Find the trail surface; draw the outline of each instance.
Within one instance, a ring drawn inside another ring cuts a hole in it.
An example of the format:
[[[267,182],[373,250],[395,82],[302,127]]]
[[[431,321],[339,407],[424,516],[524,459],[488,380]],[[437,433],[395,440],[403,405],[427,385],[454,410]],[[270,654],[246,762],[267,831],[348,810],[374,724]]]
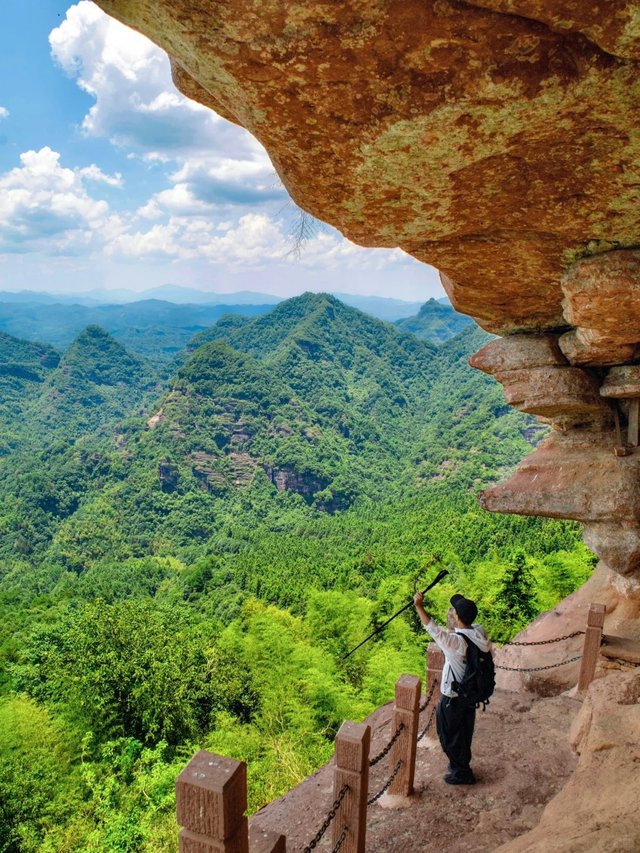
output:
[[[368,809],[367,853],[467,853],[471,849],[478,853],[487,853],[536,826],[545,805],[563,786],[576,765],[576,757],[568,745],[568,731],[581,703],[565,696],[546,698],[497,691],[487,711],[477,713],[473,766],[478,782],[474,787],[451,787],[442,780],[448,764],[437,743],[432,737],[425,738],[418,749],[415,786],[416,793],[408,802],[386,797]],[[329,763],[295,788],[257,813],[255,819],[260,825],[287,834],[287,851],[299,853],[315,834],[333,801],[332,767]],[[367,721],[372,727],[371,755],[377,754],[391,736],[392,704],[376,710]],[[369,786],[370,793],[378,791],[388,776],[389,768],[385,759],[372,771]],[[324,853],[331,850],[329,831],[316,849]]]

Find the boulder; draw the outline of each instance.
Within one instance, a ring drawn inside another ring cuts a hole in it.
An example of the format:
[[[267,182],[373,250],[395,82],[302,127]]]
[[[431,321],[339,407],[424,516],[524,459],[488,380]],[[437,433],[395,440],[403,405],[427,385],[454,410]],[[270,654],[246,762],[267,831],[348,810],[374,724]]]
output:
[[[597,366],[619,365],[632,360],[640,353],[640,346],[634,343],[624,344],[593,340],[582,330],[575,329],[561,335],[558,341],[560,349],[570,364],[574,365]]]
[[[510,479],[481,493],[480,504],[489,511],[572,519],[585,523],[585,541],[612,568],[624,574],[636,573],[640,568],[640,453],[636,452],[624,457],[614,455],[614,433],[572,430],[565,434],[555,432],[545,439],[533,453],[526,457]]]
[[[640,791],[640,669],[630,672],[615,672],[593,683],[571,729],[571,745],[579,756],[577,768],[565,786],[546,806],[539,824],[532,830],[497,849],[496,853],[566,853],[610,851],[636,851],[640,849],[640,824],[637,813]]]
[[[567,360],[559,348],[557,336],[548,334],[538,335],[514,334],[493,340],[469,358],[469,365],[491,375],[495,375],[508,371],[513,371],[537,367],[560,366],[567,366]]]

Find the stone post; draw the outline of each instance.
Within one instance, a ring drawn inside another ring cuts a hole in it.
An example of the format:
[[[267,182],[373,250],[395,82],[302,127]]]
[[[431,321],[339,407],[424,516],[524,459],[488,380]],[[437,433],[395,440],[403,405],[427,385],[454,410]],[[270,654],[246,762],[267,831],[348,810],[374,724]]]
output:
[[[604,604],[591,603],[589,610],[579,677],[577,689],[578,694],[584,693],[593,679],[601,645],[606,607]]]
[[[393,733],[403,724],[404,728],[398,739],[391,749],[389,769],[392,773],[398,762],[402,761],[399,771],[388,789],[389,794],[409,796],[413,793],[419,718],[419,708],[421,689],[421,680],[418,676],[404,675],[397,680],[395,692],[395,705],[393,721]]]
[[[369,770],[370,725],[348,722],[343,723],[336,737],[335,748],[334,795],[336,799],[345,784],[350,786],[331,825],[333,846],[337,843],[345,827],[346,836],[340,853],[364,853],[365,847]]]
[[[177,822],[182,827],[179,836],[179,853],[248,853],[248,821],[244,815],[247,805],[246,764],[201,749],[192,759],[179,776],[176,783]]]

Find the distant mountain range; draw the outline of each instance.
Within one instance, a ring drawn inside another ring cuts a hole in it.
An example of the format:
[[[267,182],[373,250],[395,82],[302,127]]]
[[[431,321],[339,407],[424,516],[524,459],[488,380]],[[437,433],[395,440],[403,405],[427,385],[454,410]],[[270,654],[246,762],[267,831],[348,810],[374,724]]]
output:
[[[271,312],[281,302],[272,296],[273,303],[264,302],[252,304],[247,302],[183,303],[154,298],[119,304],[80,304],[67,297],[24,291],[16,294],[0,293],[0,332],[29,341],[46,343],[60,350],[66,349],[85,327],[95,324],[109,332],[121,344],[156,363],[171,361],[188,343],[195,334],[209,328],[225,315],[253,317]],[[440,344],[472,321],[454,311],[446,299],[430,300],[425,305],[380,297],[363,297],[340,293],[340,302],[382,320],[396,323],[401,330]],[[206,294],[169,286],[155,289],[169,296],[188,296],[195,292],[200,297],[230,299],[229,295]],[[263,294],[243,293],[230,295],[239,299],[266,298]]]
[[[168,284],[138,292],[123,289],[109,290],[94,290],[73,294],[55,294],[25,290],[17,292],[0,291],[0,303],[19,304],[59,304],[92,307],[111,305],[125,305],[151,300],[158,300],[178,305],[205,306],[272,306],[282,302],[282,298],[274,295],[248,291],[241,291],[234,293],[217,293]],[[345,304],[356,308],[377,318],[391,322],[411,316],[420,310],[422,303],[376,296],[363,296],[355,294],[333,293]]]

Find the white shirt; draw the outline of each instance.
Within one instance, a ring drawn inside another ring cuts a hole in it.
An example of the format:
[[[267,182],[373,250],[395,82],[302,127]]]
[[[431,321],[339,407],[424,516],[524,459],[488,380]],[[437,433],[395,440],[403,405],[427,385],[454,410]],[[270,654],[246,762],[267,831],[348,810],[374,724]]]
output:
[[[474,625],[468,628],[458,628],[454,631],[450,631],[440,626],[432,618],[423,627],[443,652],[445,657],[440,688],[441,692],[444,696],[455,697],[456,693],[452,686],[453,681],[461,681],[464,675],[466,663],[467,645],[461,634],[465,634],[483,651],[491,651],[492,646],[483,627],[478,625]]]

